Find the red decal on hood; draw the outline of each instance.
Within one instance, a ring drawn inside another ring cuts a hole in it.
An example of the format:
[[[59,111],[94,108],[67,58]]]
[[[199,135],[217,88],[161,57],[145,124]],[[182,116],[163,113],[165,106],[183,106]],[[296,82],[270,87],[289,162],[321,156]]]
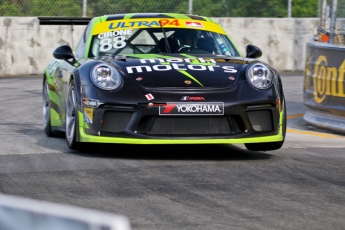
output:
[[[152,94],[147,94],[145,95],[148,100],[153,100],[154,98]]]

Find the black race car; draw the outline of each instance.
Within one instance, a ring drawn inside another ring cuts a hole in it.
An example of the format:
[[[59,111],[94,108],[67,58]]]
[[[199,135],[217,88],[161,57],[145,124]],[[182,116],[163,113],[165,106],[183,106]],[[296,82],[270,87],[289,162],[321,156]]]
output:
[[[53,53],[54,59],[45,70],[43,81],[43,108],[45,132],[50,137],[64,132],[69,149],[78,149],[86,143],[167,144],[244,144],[248,150],[259,151],[275,150],[281,148],[284,142],[286,130],[286,109],[282,84],[279,73],[266,63],[257,59],[263,54],[260,49],[253,45],[247,45],[245,58],[241,56],[238,50],[222,27],[211,18],[193,15],[156,13],[140,13],[136,14],[119,14],[95,17],[90,20],[75,50],[67,45],[59,46]]]

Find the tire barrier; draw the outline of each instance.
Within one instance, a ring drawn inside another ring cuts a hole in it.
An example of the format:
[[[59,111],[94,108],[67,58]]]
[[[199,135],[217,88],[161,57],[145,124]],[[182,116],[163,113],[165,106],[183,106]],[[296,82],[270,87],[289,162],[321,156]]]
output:
[[[345,47],[331,44],[313,41],[307,42],[306,53],[306,57],[303,88],[304,103],[308,109],[303,118],[308,123],[321,128],[341,133],[345,133],[345,52]]]

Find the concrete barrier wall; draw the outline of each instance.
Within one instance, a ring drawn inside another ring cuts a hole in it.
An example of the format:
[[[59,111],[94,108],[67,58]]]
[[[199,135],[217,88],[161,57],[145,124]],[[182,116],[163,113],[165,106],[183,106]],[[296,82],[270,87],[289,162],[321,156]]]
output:
[[[0,229],[3,230],[132,230],[131,225],[128,217],[121,215],[94,210],[44,201],[37,200],[14,196],[0,194]]]
[[[304,67],[306,44],[312,36],[316,34],[318,26],[318,19],[310,18],[305,18],[301,19],[295,18],[215,18],[226,30],[241,51],[243,56],[246,44],[252,44],[261,48],[263,52],[261,59],[271,65],[279,71],[303,71]]]
[[[245,52],[245,46],[248,44],[255,44],[263,50],[263,55],[261,59],[274,67],[279,71],[303,71],[304,69],[306,44],[317,31],[318,23],[318,18],[213,18],[223,26],[236,44],[244,56]],[[77,25],[72,26],[66,25],[40,25],[37,17],[0,17],[0,76],[31,75],[42,74],[44,69],[53,58],[52,53],[57,46],[65,44],[69,44],[74,48],[84,30],[85,26]]]
[[[345,134],[345,46],[339,46],[323,43],[311,41],[306,44],[306,68],[304,72],[303,93],[304,104],[308,107],[308,109],[303,118],[307,122],[320,128],[322,128]]]

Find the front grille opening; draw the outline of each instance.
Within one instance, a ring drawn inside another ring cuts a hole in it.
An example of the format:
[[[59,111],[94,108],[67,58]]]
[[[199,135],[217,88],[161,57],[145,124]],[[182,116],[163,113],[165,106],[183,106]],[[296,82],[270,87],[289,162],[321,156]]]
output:
[[[123,132],[129,122],[130,119],[133,113],[132,112],[112,111],[105,111],[103,117],[101,128],[101,131],[106,132]]]
[[[219,134],[227,134],[232,133],[227,119],[225,116],[215,117],[196,117],[192,116],[190,117],[157,117],[152,127],[151,132],[153,134],[173,134],[196,135]]]
[[[249,111],[247,112],[250,122],[252,126],[255,131],[272,131],[273,129],[273,119],[272,115],[271,110],[260,110],[258,111]]]
[[[149,132],[150,128],[151,130],[151,126],[152,126],[155,119],[155,117],[151,116],[144,116],[140,121],[139,125],[138,125],[136,130],[138,134],[139,133],[145,133]]]
[[[237,115],[233,115],[228,117],[229,119],[230,124],[232,128],[233,133],[239,133],[243,132],[246,128],[244,123],[241,117],[242,116]]]
[[[141,120],[138,126],[137,131],[139,133],[146,133],[152,135],[182,135],[191,136],[224,135],[230,135],[234,133],[243,132],[244,128],[244,124],[241,118],[239,123],[238,117],[233,118],[226,116],[158,116],[156,117],[146,117]]]

